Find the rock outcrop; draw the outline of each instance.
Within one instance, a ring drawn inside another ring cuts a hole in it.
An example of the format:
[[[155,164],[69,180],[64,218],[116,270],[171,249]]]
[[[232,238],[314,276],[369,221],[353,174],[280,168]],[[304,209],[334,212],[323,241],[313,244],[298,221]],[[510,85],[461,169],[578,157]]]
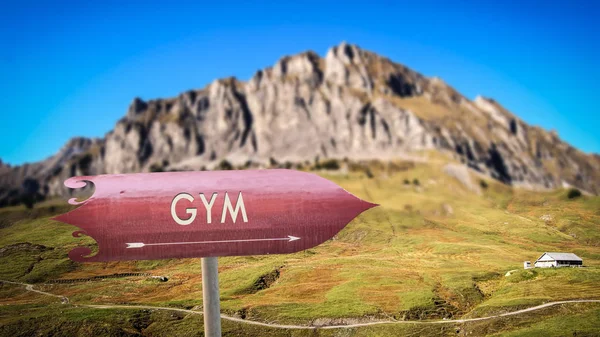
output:
[[[0,164],[0,200],[7,204],[22,192],[24,180],[33,179],[39,182],[39,194],[52,195],[63,193],[62,181],[69,176],[84,174],[123,173],[159,170],[195,170],[205,167],[210,168],[223,159],[239,165],[247,161],[268,162],[271,157],[279,161],[302,161],[328,157],[371,158],[388,159],[419,150],[438,150],[453,155],[472,168],[508,184],[530,187],[554,188],[569,184],[596,194],[600,192],[600,156],[583,153],[560,140],[556,134],[528,125],[490,98],[478,97],[472,102],[438,78],[428,78],[406,67],[353,45],[344,43],[330,49],[323,59],[311,51],[281,58],[274,66],[258,71],[247,83],[231,78],[216,80],[203,89],[187,91],[174,98],[150,100],[134,99],[125,115],[103,139],[74,138],[54,156],[42,162],[15,167]]]

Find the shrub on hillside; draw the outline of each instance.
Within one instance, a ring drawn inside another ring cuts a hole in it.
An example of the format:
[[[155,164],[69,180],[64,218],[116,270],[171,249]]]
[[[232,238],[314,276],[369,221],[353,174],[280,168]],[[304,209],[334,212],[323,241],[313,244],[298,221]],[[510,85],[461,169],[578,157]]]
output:
[[[576,188],[572,188],[568,190],[567,197],[570,199],[574,199],[580,197],[582,194],[580,190]]]
[[[334,159],[330,159],[319,163],[319,165],[321,169],[330,170],[336,170],[340,169],[340,166],[338,160]]]
[[[164,170],[161,164],[157,163],[154,163],[150,166],[149,171],[152,172],[163,172]]]
[[[487,189],[489,187],[487,182],[485,180],[481,179],[480,182],[480,187],[483,189]]]
[[[218,164],[217,169],[222,170],[231,170],[233,169],[233,165],[228,161],[224,159]]]
[[[157,162],[152,164],[149,169],[150,172],[164,172],[166,167],[169,165],[169,161],[168,160],[164,160],[161,162]]]
[[[40,189],[40,185],[38,181],[34,179],[30,178],[26,178],[23,183],[22,187],[23,191],[20,197],[21,201],[28,209],[32,209],[35,203],[43,200],[43,196],[39,193]]]

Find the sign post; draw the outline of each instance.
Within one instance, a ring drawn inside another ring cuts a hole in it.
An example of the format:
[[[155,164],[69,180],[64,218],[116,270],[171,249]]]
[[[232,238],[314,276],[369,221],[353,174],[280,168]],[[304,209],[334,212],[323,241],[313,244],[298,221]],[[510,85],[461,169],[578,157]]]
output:
[[[218,257],[206,257],[201,259],[202,271],[203,308],[204,316],[204,321],[205,337],[221,337],[220,305],[220,301],[218,277]]]
[[[292,253],[313,247],[330,239],[358,215],[376,205],[359,199],[330,181],[310,173],[280,169],[232,171],[144,173],[73,177],[66,180],[65,185],[71,188],[83,188],[90,182],[96,189],[89,199],[80,202],[73,198],[68,203],[81,206],[53,219],[80,227],[72,236],[89,235],[98,242],[98,252],[94,255],[89,247],[78,247],[68,253],[73,261],[84,262],[131,260],[144,260],[201,257],[205,332],[206,336],[221,336],[217,256],[231,256]]]

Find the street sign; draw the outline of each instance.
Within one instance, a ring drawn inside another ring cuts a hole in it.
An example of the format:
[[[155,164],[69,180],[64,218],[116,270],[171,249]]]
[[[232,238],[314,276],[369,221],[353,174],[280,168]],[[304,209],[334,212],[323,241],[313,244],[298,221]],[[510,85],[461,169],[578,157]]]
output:
[[[68,202],[81,207],[53,218],[83,229],[72,233],[74,237],[89,235],[98,243],[98,252],[93,256],[90,248],[79,247],[69,251],[69,257],[77,262],[120,260],[139,260],[196,257],[202,257],[203,304],[205,336],[221,336],[217,256],[293,253],[313,247],[331,238],[360,213],[376,205],[359,199],[335,184],[314,174],[290,170],[247,170],[241,171],[183,172],[151,173],[73,177],[65,181],[66,187],[83,189],[90,181],[96,189],[90,198],[80,202],[73,198]]]
[[[89,181],[95,185],[95,193],[88,199],[79,203],[74,197],[68,202],[81,207],[53,219],[80,227],[82,230],[74,232],[73,236],[89,235],[98,242],[98,251],[94,256],[88,247],[78,247],[69,252],[69,257],[76,261],[142,260],[155,259],[292,253],[313,247],[331,238],[360,213],[376,205],[359,199],[335,184],[314,174],[290,170],[246,170],[242,171],[169,172],[72,177],[64,182],[68,188],[83,188]]]

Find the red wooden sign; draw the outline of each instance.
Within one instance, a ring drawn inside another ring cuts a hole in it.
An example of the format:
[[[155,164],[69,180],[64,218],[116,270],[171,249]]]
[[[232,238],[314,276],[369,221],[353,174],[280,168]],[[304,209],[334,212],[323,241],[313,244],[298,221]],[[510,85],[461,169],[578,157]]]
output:
[[[78,247],[69,252],[69,257],[76,261],[140,260],[151,259],[291,253],[313,247],[331,238],[360,213],[376,205],[359,199],[332,182],[313,174],[290,170],[247,170],[241,171],[183,172],[127,174],[72,177],[64,182],[68,188],[83,188],[89,181],[95,185],[95,193],[82,203],[72,199],[68,203],[83,206],[53,219],[81,227],[81,231],[74,232],[72,236],[89,235],[97,241],[99,250],[94,256],[88,247]]]

